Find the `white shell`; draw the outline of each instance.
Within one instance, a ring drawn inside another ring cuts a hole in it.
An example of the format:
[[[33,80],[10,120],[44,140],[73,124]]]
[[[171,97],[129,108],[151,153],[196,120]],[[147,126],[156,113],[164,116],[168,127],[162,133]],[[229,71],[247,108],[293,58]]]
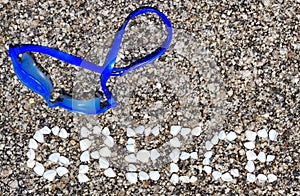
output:
[[[108,127],[104,127],[102,131],[102,135],[107,136],[111,135],[110,134],[110,131]]]
[[[277,180],[277,176],[273,174],[268,174],[267,177],[269,182],[273,182]]]
[[[272,162],[275,158],[275,156],[273,155],[267,155],[266,161],[268,162]]]
[[[88,139],[84,139],[79,142],[80,143],[80,147],[81,151],[85,151],[86,150],[91,146],[92,142]]]
[[[276,132],[273,128],[271,131],[270,129],[269,136],[270,140],[272,141],[276,141],[277,140],[278,132]]]
[[[45,170],[43,165],[41,163],[37,162],[36,161],[35,166],[33,169],[36,174],[40,176],[43,176],[44,172],[44,170]]]
[[[147,163],[149,160],[150,156],[150,152],[146,150],[141,150],[137,152],[136,156],[138,160],[144,163]]]
[[[215,145],[219,142],[219,139],[217,135],[214,135],[212,139],[211,138],[211,142],[214,146]]]
[[[109,148],[108,147],[104,147],[99,150],[100,156],[105,157],[110,157],[111,156],[111,152]]]
[[[127,161],[129,163],[136,163],[137,161],[137,159],[135,155],[134,154],[130,154],[126,156],[125,157],[125,161]]]
[[[127,137],[135,137],[136,135],[135,131],[131,128],[127,128],[126,130],[127,134]]]
[[[257,181],[256,180],[256,178],[254,174],[248,173],[247,174],[247,181],[252,183],[253,182]]]
[[[175,125],[171,126],[171,127],[170,131],[171,135],[175,136],[180,132],[181,128],[181,126],[176,126],[178,125],[174,126]]]
[[[261,162],[265,162],[266,160],[266,154],[264,152],[260,152],[257,156],[257,159]]]
[[[190,153],[184,152],[182,152],[180,156],[180,159],[183,160],[188,160],[186,159],[190,158]]]
[[[158,136],[160,132],[160,126],[158,125],[154,127],[151,131],[151,132],[154,136]]]
[[[38,144],[35,139],[31,138],[29,141],[29,143],[28,147],[32,149],[37,149],[38,148]]]
[[[69,133],[63,128],[62,128],[59,133],[58,136],[64,139],[66,139],[69,135]]]
[[[210,163],[210,159],[208,158],[204,158],[202,162],[204,166],[205,165],[209,165]]]
[[[259,137],[263,138],[267,138],[268,137],[268,133],[266,129],[262,129],[258,131],[257,134]]]
[[[173,149],[169,156],[174,163],[178,162],[180,154],[180,150],[176,149]]]
[[[193,128],[191,132],[192,135],[195,136],[199,136],[202,132],[202,130],[200,126]]]
[[[128,145],[127,143],[126,148],[129,152],[133,152],[134,154],[135,150],[135,145]]]
[[[266,176],[263,174],[258,174],[257,177],[258,182],[260,182],[261,183],[266,181],[267,180],[267,176]]]
[[[190,153],[191,160],[192,159],[198,159],[198,157],[197,152],[194,152]]]
[[[137,173],[128,172],[130,173],[126,173],[126,179],[127,179],[129,183],[133,184],[137,182]]]
[[[69,172],[67,168],[63,167],[58,167],[56,170],[57,173],[60,177],[68,173]]]
[[[197,177],[195,176],[191,176],[189,180],[190,183],[195,183],[197,181]]]
[[[59,132],[60,128],[57,126],[53,127],[51,130],[53,134],[53,135],[57,136]]]
[[[46,126],[43,127],[43,128],[39,130],[42,134],[50,134],[51,133],[51,129],[50,129]]]
[[[233,180],[232,176],[227,172],[223,174],[222,173],[221,179],[224,181],[229,182]]]
[[[249,141],[251,142],[245,142],[244,144],[245,148],[246,148],[251,150],[255,148],[255,142]]]
[[[151,180],[157,181],[160,177],[160,175],[158,171],[150,171],[149,175]]]
[[[208,166],[204,166],[204,171],[208,174],[210,174],[212,170],[212,167]]]
[[[185,183],[189,183],[189,177],[187,176],[180,176],[179,178],[181,182]]]
[[[27,161],[27,167],[32,168],[34,168],[36,161],[34,160],[30,159],[28,160]]]
[[[99,160],[99,165],[100,169],[107,169],[109,166],[109,162],[106,158],[100,157]]]
[[[176,174],[172,174],[171,179],[170,177],[170,182],[173,184],[177,184],[179,181],[179,176]]]
[[[82,127],[80,131],[80,135],[83,139],[84,138],[88,137],[91,133],[86,127]]]
[[[255,166],[253,161],[247,161],[245,168],[247,171],[252,172],[255,170]]]
[[[114,145],[114,139],[110,136],[106,136],[106,139],[104,140],[104,144],[109,147],[113,147]]]
[[[131,138],[129,138],[126,143],[127,144],[131,145],[135,145],[135,139]]]
[[[60,156],[59,159],[59,163],[64,166],[66,166],[70,165],[70,163],[69,159],[64,156]]]
[[[151,131],[151,127],[147,127],[149,128],[146,128],[144,132],[145,132],[145,135],[146,137],[150,135]]]
[[[89,151],[85,151],[81,154],[80,159],[80,161],[83,162],[89,162],[90,160],[90,156]]]
[[[144,133],[145,127],[143,126],[138,126],[137,128],[136,126],[135,133],[141,135]]]
[[[218,171],[214,171],[213,170],[212,175],[214,179],[214,180],[218,180],[222,175],[222,173]]]
[[[157,149],[152,149],[150,152],[150,157],[152,161],[155,161],[159,156],[160,158],[160,154]]]
[[[43,134],[39,131],[36,131],[33,137],[36,141],[40,143],[44,143],[44,138]]]
[[[226,135],[226,139],[229,141],[234,141],[237,137],[236,133],[233,131],[230,132]]]
[[[137,171],[137,167],[135,165],[131,164],[129,164],[128,167],[128,171]]]
[[[34,160],[35,158],[35,151],[33,149],[29,149],[29,150],[26,154],[28,158],[29,159]]]
[[[191,133],[191,129],[189,128],[182,128],[180,132],[181,135],[184,136],[185,136]]]
[[[88,172],[89,168],[89,166],[87,165],[80,165],[79,168],[79,174],[84,174]]]
[[[49,155],[49,160],[54,163],[57,163],[60,157],[60,154],[58,153],[53,153]]]
[[[256,139],[257,133],[252,131],[246,131],[246,136],[247,140],[251,141],[255,141]]]
[[[178,138],[176,137],[173,138],[169,141],[170,145],[171,146],[177,148],[178,148],[182,145],[181,144]]]
[[[88,182],[90,179],[84,174],[79,174],[78,177],[78,181],[81,183]]]
[[[144,171],[140,171],[139,174],[139,179],[142,180],[148,180],[149,179],[149,175],[145,172]]]
[[[179,170],[179,168],[177,164],[173,163],[171,163],[170,166],[170,173],[177,173]]]
[[[102,132],[102,127],[96,126],[94,127],[93,128],[93,134],[98,135],[100,135]],[[90,134],[88,131],[85,137],[88,137],[89,133]]]
[[[94,151],[90,153],[91,158],[95,159],[99,159],[100,157],[100,155],[98,151]]]
[[[212,151],[207,151],[204,155],[204,157],[209,158],[211,158],[213,153]]]
[[[104,175],[111,178],[116,177],[116,173],[114,172],[112,168],[109,168],[104,171]]]
[[[256,159],[257,157],[254,151],[247,151],[246,154],[247,160],[252,161]]]
[[[225,131],[221,131],[218,136],[220,140],[225,140],[226,139],[226,135]]]
[[[46,180],[53,181],[54,180],[57,173],[56,170],[48,170],[43,174],[43,178],[48,179]]]
[[[212,149],[213,148],[213,144],[209,141],[206,141],[205,144],[206,151],[207,149],[208,151]]]
[[[237,177],[239,176],[239,170],[237,169],[231,169],[230,172],[232,176]]]

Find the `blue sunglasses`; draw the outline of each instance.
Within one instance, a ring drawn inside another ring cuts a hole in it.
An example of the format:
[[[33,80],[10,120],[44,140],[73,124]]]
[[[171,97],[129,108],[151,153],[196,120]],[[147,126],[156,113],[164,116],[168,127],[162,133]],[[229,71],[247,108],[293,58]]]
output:
[[[50,108],[56,107],[58,106],[73,112],[84,114],[101,114],[109,109],[118,106],[110,91],[107,88],[106,83],[111,76],[121,76],[130,71],[141,67],[154,61],[164,53],[170,45],[172,37],[172,27],[170,22],[164,14],[153,8],[141,8],[131,13],[127,18],[125,22],[121,27],[114,40],[105,61],[104,66],[99,66],[67,53],[54,49],[43,46],[31,45],[26,45],[14,46],[9,48],[9,54],[16,74],[20,81],[30,89],[44,98]],[[98,97],[86,100],[78,100],[66,95],[61,95],[55,101],[51,101],[51,94],[54,89],[50,78],[39,69],[32,58],[27,52],[35,52],[42,53],[63,61],[83,68],[101,74],[101,86],[106,100]],[[168,35],[162,46],[158,48],[153,52],[138,60],[130,64],[129,66],[120,68],[114,68],[115,63],[125,30],[125,29],[129,22],[131,20],[135,17],[147,13],[154,13],[159,16],[167,27]],[[22,55],[21,59],[18,58],[21,53]]]

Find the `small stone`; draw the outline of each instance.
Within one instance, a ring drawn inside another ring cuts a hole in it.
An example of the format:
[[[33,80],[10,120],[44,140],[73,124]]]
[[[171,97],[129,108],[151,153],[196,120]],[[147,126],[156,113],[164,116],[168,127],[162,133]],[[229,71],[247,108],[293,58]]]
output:
[[[81,151],[85,151],[86,150],[91,146],[92,142],[88,139],[84,139],[80,141],[80,147]]]
[[[210,174],[212,170],[212,167],[208,166],[204,166],[204,171],[208,174]]]
[[[204,166],[205,165],[209,165],[210,163],[210,159],[208,158],[204,158],[202,162]]]
[[[100,169],[107,169],[109,166],[109,162],[106,158],[100,157],[99,160],[99,165]]]
[[[78,176],[78,180],[80,183],[84,183],[89,181],[90,179],[84,174],[79,174]]]
[[[252,161],[256,159],[257,157],[254,151],[247,151],[246,154],[247,160]]]
[[[131,164],[129,164],[128,167],[128,171],[137,171],[137,167],[135,165]]]
[[[37,149],[38,147],[38,143],[36,142],[37,141],[31,138],[29,141],[29,146],[28,147],[32,149]]]
[[[247,171],[252,172],[255,170],[255,166],[253,161],[247,161],[245,168]]]
[[[82,127],[80,131],[80,136],[83,138],[87,138],[91,133],[86,127]]]
[[[171,135],[175,136],[180,132],[181,128],[181,126],[173,126],[175,125],[171,126],[171,130],[170,131]]]
[[[29,150],[26,155],[27,155],[28,159],[34,160],[35,158],[35,151],[33,149],[29,149]]]
[[[211,158],[213,153],[212,151],[209,151],[205,153],[204,156],[204,157],[209,158]]]
[[[159,125],[155,126],[151,131],[151,132],[154,136],[158,136],[160,132],[160,128]]]
[[[52,153],[51,155],[50,153],[49,159],[51,162],[56,163],[57,163],[60,157],[60,153]]]
[[[234,141],[235,140],[237,136],[235,132],[233,131],[230,132],[226,135],[226,139],[229,141]]]
[[[131,173],[126,173],[126,179],[127,179],[129,183],[133,184],[137,182],[137,173],[133,173],[129,172]]]
[[[258,131],[257,134],[259,137],[263,138],[267,138],[268,136],[267,130],[266,129],[262,129]]]
[[[218,171],[214,171],[213,170],[212,175],[214,179],[214,180],[218,180],[220,177],[221,179],[222,173]]]
[[[257,177],[258,182],[262,183],[266,181],[267,180],[267,176],[266,176],[263,174],[258,174]]]
[[[56,126],[51,129],[51,130],[53,134],[53,135],[57,136],[59,132],[59,130],[60,130],[58,126]]]
[[[62,128],[59,133],[58,136],[64,139],[65,139],[69,136],[69,132],[68,134],[67,131],[63,128]]]
[[[144,163],[147,163],[149,160],[150,156],[150,152],[146,150],[142,150],[138,151],[136,156],[138,160]]]
[[[235,177],[239,177],[239,170],[237,169],[231,169],[230,171],[231,175]]]
[[[197,177],[195,176],[191,176],[189,180],[190,183],[195,183],[197,181]]]
[[[221,131],[218,136],[220,140],[225,140],[226,139],[226,135],[225,131]]]
[[[144,132],[145,132],[145,135],[146,137],[150,135],[151,131],[151,127],[147,127],[149,128],[146,128]]]
[[[200,126],[193,128],[191,134],[194,136],[200,136],[200,135],[202,132],[202,130]]]
[[[46,126],[43,127],[43,128],[39,130],[42,134],[50,134],[51,133],[51,129],[50,129]]]
[[[181,135],[185,137],[189,134],[191,133],[191,129],[189,128],[182,128],[180,132]]]
[[[251,142],[253,141],[249,142],[245,142],[244,144],[245,148],[250,149],[251,150],[255,148],[255,142]]]
[[[66,166],[70,165],[70,163],[69,159],[64,156],[60,156],[59,159],[59,163],[64,166]]]
[[[99,152],[100,154],[100,156],[105,157],[110,157],[111,156],[111,152],[108,147],[105,147],[101,148]]]
[[[277,176],[273,174],[268,174],[267,177],[269,182],[273,182],[277,180]]]
[[[135,137],[136,135],[135,131],[131,128],[128,128],[126,129],[127,133],[127,137]]]
[[[189,177],[187,176],[180,176],[179,178],[181,182],[185,183],[189,183]]]
[[[173,163],[171,163],[170,166],[170,173],[177,173],[179,170],[179,168],[177,164]]]
[[[125,157],[125,161],[127,161],[129,163],[136,163],[137,161],[137,159],[135,155],[134,154],[130,154],[126,156]]]
[[[111,135],[110,134],[110,131],[108,127],[104,127],[102,131],[102,135],[107,136]]]
[[[231,182],[233,179],[231,175],[227,172],[223,174],[222,173],[221,179],[226,182]]]
[[[272,162],[275,158],[275,156],[273,155],[267,155],[266,161],[268,162]]]
[[[247,181],[252,183],[255,182],[256,178],[254,174],[248,173],[247,174]]]
[[[53,181],[57,173],[56,170],[48,170],[43,174],[43,178],[44,178],[50,181]]]
[[[173,184],[177,184],[179,181],[179,176],[176,174],[172,174],[171,179],[170,177],[170,182]]]
[[[102,128],[104,128],[100,126],[99,128],[99,126],[95,126],[94,128],[93,126],[93,134],[98,135],[100,135],[102,132]],[[90,133],[89,134],[89,130],[85,135],[87,135],[84,137],[88,137]]]
[[[160,175],[158,171],[150,171],[149,175],[151,180],[157,181],[160,177]]]
[[[84,174],[88,172],[89,168],[89,166],[87,165],[80,165],[79,168],[79,174]]]
[[[146,172],[140,171],[139,174],[139,179],[143,181],[144,180],[149,180],[149,176]]]
[[[40,143],[44,143],[44,138],[43,134],[39,131],[36,131],[33,137],[36,141]]]
[[[212,139],[211,138],[211,142],[214,146],[215,145],[219,142],[219,139],[217,135],[214,135]]]
[[[110,147],[110,148],[114,146],[114,139],[110,136],[106,136],[106,139],[104,140],[104,144],[109,147]]]
[[[41,163],[37,162],[36,161],[35,166],[33,169],[36,174],[40,176],[43,176],[44,172],[44,170],[45,170],[43,165]]]
[[[89,151],[85,151],[81,154],[80,159],[80,161],[83,162],[89,162],[90,160],[90,156]]]
[[[270,129],[269,136],[270,140],[272,141],[276,141],[277,140],[278,132],[276,132],[273,128],[271,131]]]
[[[190,153],[184,152],[182,152],[180,156],[180,159],[183,160],[188,160],[186,159],[190,158]]]
[[[157,149],[152,149],[150,152],[150,157],[152,161],[155,161],[159,156],[160,158],[160,154]]]
[[[114,172],[112,168],[109,168],[104,171],[104,175],[111,178],[116,177],[116,173]]]
[[[27,161],[27,167],[32,168],[34,167],[36,162],[35,161],[35,160],[30,159],[28,160]]]
[[[212,149],[213,148],[213,144],[209,141],[206,141],[205,146],[206,150],[208,150],[208,151]]]
[[[256,139],[257,133],[252,131],[246,131],[246,138],[250,141],[255,141]]]
[[[197,152],[194,152],[190,153],[191,160],[192,159],[198,159],[198,157]]]
[[[136,126],[135,133],[141,135],[144,133],[145,127],[143,126],[138,126],[137,128]]]
[[[176,137],[173,138],[169,141],[170,145],[171,146],[177,148],[178,148],[182,145],[181,144],[178,138]]]
[[[94,151],[90,153],[92,159],[99,159],[100,157],[100,155],[98,151]]]
[[[67,168],[63,167],[58,167],[56,170],[57,173],[60,177],[68,173],[69,172]]]
[[[170,154],[169,156],[174,163],[178,162],[180,154],[180,150],[176,149],[173,149],[173,150]]]
[[[266,160],[266,154],[264,152],[260,152],[257,156],[257,159],[261,162],[265,162]]]

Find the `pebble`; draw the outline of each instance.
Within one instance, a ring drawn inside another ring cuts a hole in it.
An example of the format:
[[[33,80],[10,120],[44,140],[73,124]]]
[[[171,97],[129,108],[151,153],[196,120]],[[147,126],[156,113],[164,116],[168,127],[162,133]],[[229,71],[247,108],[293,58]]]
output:
[[[180,156],[180,159],[183,160],[188,160],[186,159],[190,158],[190,153],[184,152],[182,152]]]
[[[269,136],[270,140],[272,141],[276,141],[277,140],[278,132],[276,132],[273,128],[271,131],[270,129]]]
[[[110,134],[110,131],[108,127],[104,127],[102,131],[102,135],[107,136],[111,135]]]
[[[210,159],[208,158],[204,158],[202,162],[204,166],[205,165],[209,165],[210,163]]]
[[[160,128],[159,125],[155,126],[151,131],[151,132],[154,136],[158,136],[160,132]]]
[[[37,162],[36,161],[34,168],[33,169],[36,174],[40,176],[43,176],[44,172],[44,170],[45,170],[43,165],[41,163]]]
[[[267,176],[266,176],[263,174],[258,174],[257,177],[258,182],[262,183],[266,181],[267,180]]]
[[[160,154],[157,149],[152,149],[150,152],[150,157],[152,161],[154,161],[161,156],[160,155]]]
[[[42,134],[50,134],[51,133],[51,129],[50,129],[46,126],[43,127],[43,128],[39,130]]]
[[[190,183],[195,183],[197,181],[197,177],[195,176],[191,176],[189,180]]]
[[[33,137],[36,141],[40,143],[44,143],[44,138],[43,134],[39,131],[36,131]]]
[[[87,165],[80,165],[79,168],[79,174],[84,174],[88,172],[89,168],[89,166]]]
[[[98,135],[100,135],[102,132],[102,128],[104,127],[94,126],[93,129],[93,134]],[[85,137],[88,137],[90,134],[89,130],[85,129],[88,131],[84,133]]]
[[[63,128],[62,128],[59,133],[58,136],[64,139],[66,139],[69,135],[69,133]]]
[[[129,172],[130,173],[126,173],[126,178],[129,183],[133,184],[137,182],[137,173],[133,173]]]
[[[110,136],[106,136],[106,139],[104,140],[104,144],[109,147],[110,147],[110,148],[114,146],[114,139]]]
[[[184,137],[191,133],[191,129],[189,128],[182,128],[180,132],[180,135],[184,136]]]
[[[90,156],[89,151],[84,151],[80,156],[80,161],[83,162],[89,162],[90,160]]]
[[[231,175],[235,177],[239,177],[239,170],[237,169],[231,169],[230,171]]]
[[[189,183],[189,179],[191,179],[187,176],[180,176],[179,178],[181,182],[185,183]]]
[[[80,131],[80,134],[82,138],[84,138],[88,137],[91,133],[86,127],[82,127]]]
[[[28,160],[27,161],[27,167],[32,168],[34,168],[36,162],[35,161],[35,160],[30,159]]]
[[[33,149],[29,149],[29,150],[26,154],[28,158],[29,159],[34,160],[35,158],[35,151]]]
[[[133,164],[129,164],[128,167],[128,171],[137,171],[137,167]]]
[[[173,184],[177,184],[179,181],[179,176],[176,174],[172,174],[171,179],[170,177],[170,182]]]
[[[194,152],[190,153],[191,160],[192,159],[198,159],[198,157],[197,152]]]
[[[143,181],[144,180],[149,180],[149,175],[145,172],[144,171],[140,171],[139,174],[139,179]]]
[[[218,171],[214,171],[213,170],[212,175],[214,179],[214,180],[218,180],[220,177],[221,179],[222,173]]]
[[[205,153],[204,156],[204,157],[209,158],[211,158],[213,153],[212,151],[209,151]]]
[[[135,137],[136,135],[135,131],[131,128],[127,128],[126,131],[127,137]]]
[[[255,166],[253,161],[247,161],[245,168],[247,171],[252,172],[255,170]]]
[[[255,142],[249,141],[251,142],[245,142],[244,144],[245,148],[246,148],[251,150],[255,148]]]
[[[210,174],[212,170],[212,167],[208,166],[204,166],[204,171],[208,174]]]
[[[125,157],[125,161],[127,161],[129,163],[136,163],[137,161],[137,159],[135,155],[134,154],[130,154],[126,156]]]
[[[234,141],[237,137],[236,133],[233,131],[230,132],[226,135],[226,139],[229,141]]]
[[[57,163],[60,157],[60,154],[58,153],[53,153],[51,154],[50,154],[48,159],[52,162],[55,163]]]
[[[157,181],[160,177],[160,175],[158,171],[150,171],[149,175],[151,180]]]
[[[173,149],[169,156],[174,163],[178,162],[180,154],[180,150],[178,149]]]
[[[181,144],[178,138],[176,137],[173,138],[169,141],[170,145],[171,146],[177,148],[178,148],[182,145]]]
[[[91,146],[92,142],[88,139],[84,139],[79,142],[80,143],[80,147],[81,151],[85,151],[86,150]]]
[[[38,144],[35,139],[31,138],[29,141],[29,143],[28,147],[32,149],[37,149],[38,148]]]
[[[54,180],[57,173],[56,170],[48,170],[43,174],[43,178],[48,179],[46,180],[53,181]]]
[[[254,151],[247,151],[246,154],[247,160],[252,161],[256,159],[257,157]]]
[[[205,146],[206,150],[210,151],[212,149],[213,145],[210,141],[206,141]]]
[[[267,130],[266,129],[262,129],[258,131],[257,134],[259,137],[263,138],[267,138],[268,136]]]
[[[145,127],[143,126],[138,126],[137,128],[136,126],[135,133],[141,135],[144,133]]]
[[[90,179],[84,174],[79,174],[78,176],[78,180],[80,183],[84,183],[89,181]]]
[[[227,172],[223,174],[222,173],[221,179],[226,182],[231,182],[233,179],[231,175]]]
[[[247,174],[247,181],[253,183],[251,182],[255,182],[256,178],[254,174],[248,173]]]
[[[57,173],[60,177],[68,173],[69,172],[67,168],[63,167],[58,167],[56,170]]]
[[[193,128],[191,134],[194,136],[200,136],[200,135],[202,132],[202,130],[200,126]]]
[[[149,160],[150,156],[150,152],[146,150],[141,150],[137,152],[136,156],[138,160],[144,163],[147,163]]]
[[[53,134],[53,135],[57,136],[59,132],[60,128],[57,126],[53,127],[51,130]]]
[[[109,162],[106,158],[100,157],[99,160],[99,168],[101,169],[105,169],[109,168]]]
[[[170,173],[177,173],[179,170],[179,168],[177,164],[173,163],[171,163],[170,166]]]
[[[217,135],[214,135],[212,139],[211,138],[211,142],[214,146],[215,145],[219,142],[219,139]]]
[[[109,169],[104,170],[104,175],[111,178],[116,177],[116,173],[114,172],[112,168],[107,168]]]
[[[109,148],[108,147],[104,147],[99,150],[100,156],[105,157],[110,157],[111,156],[111,152]]]
[[[257,156],[257,159],[261,162],[265,162],[266,160],[266,154],[264,152],[260,152]]]
[[[246,131],[246,138],[250,141],[255,141],[256,139],[257,133],[252,131]]]
[[[95,159],[99,159],[100,157],[100,155],[98,151],[94,151],[90,153],[91,158]]]
[[[218,136],[220,140],[225,140],[226,139],[226,135],[225,131],[221,131]]]
[[[267,155],[266,161],[268,162],[272,162],[275,158],[275,156],[273,155]]]
[[[273,174],[268,174],[267,177],[269,182],[273,182],[277,180],[277,176]]]

